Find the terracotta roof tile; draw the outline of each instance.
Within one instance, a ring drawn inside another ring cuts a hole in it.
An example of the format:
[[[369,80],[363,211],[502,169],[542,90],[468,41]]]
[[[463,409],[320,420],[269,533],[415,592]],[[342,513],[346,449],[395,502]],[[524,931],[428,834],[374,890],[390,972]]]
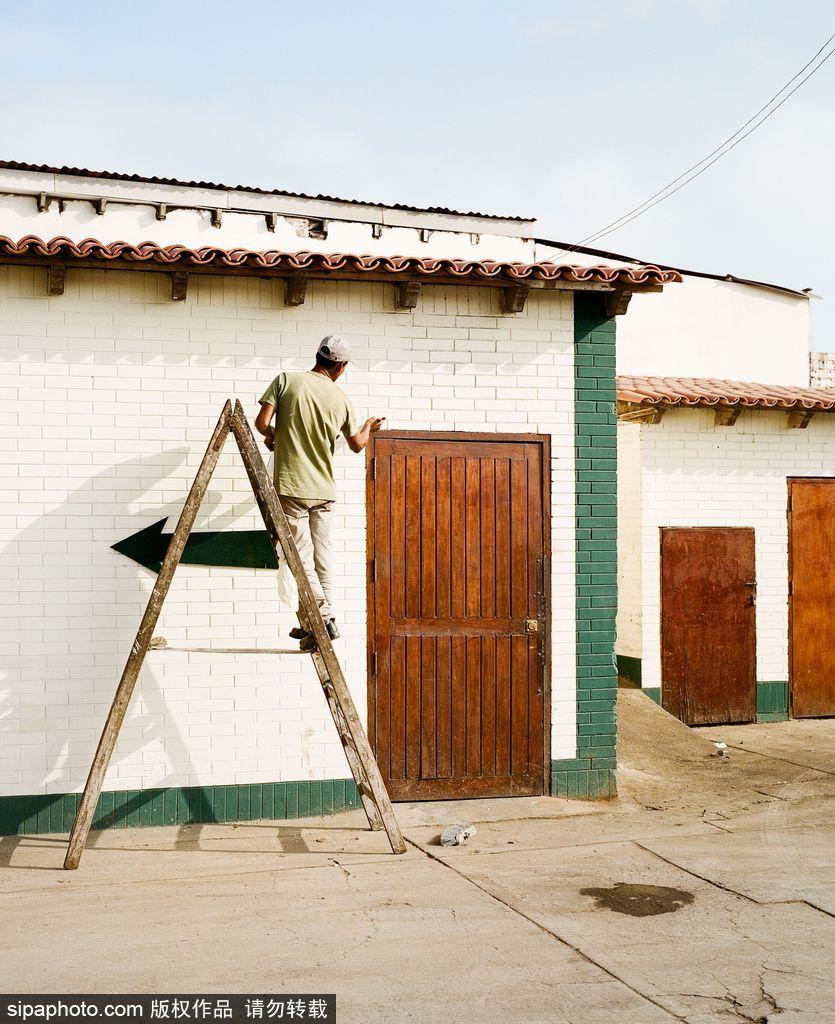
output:
[[[819,388],[774,385],[717,379],[620,375],[617,379],[617,400],[649,406],[687,406],[692,407],[739,406],[747,408],[798,409],[820,411],[835,410],[835,391]]]
[[[236,268],[295,273],[339,274],[364,272],[400,276],[437,277],[448,280],[465,279],[504,281],[515,283],[564,280],[568,282],[613,284],[625,287],[664,284],[680,280],[678,272],[650,266],[619,267],[605,266],[584,267],[543,262],[531,263],[444,258],[364,255],[338,253],[261,251],[212,247],[193,249],[180,245],[165,246],[149,241],[134,245],[123,241],[104,243],[92,237],[76,243],[67,237],[57,237],[47,241],[30,234],[16,242],[5,236],[0,236],[0,257],[77,260],[100,262],[153,263],[183,268],[212,266],[232,270]]]

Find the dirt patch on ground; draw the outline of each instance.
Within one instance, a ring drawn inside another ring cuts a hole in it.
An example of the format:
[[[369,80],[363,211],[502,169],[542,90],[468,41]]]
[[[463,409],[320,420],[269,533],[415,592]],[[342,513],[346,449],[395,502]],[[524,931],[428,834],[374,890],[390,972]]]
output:
[[[682,889],[665,886],[633,884],[620,882],[606,888],[585,888],[580,890],[580,894],[595,898],[597,907],[633,917],[647,917],[674,912],[694,902],[693,893]]]
[[[774,798],[785,785],[804,772],[804,767],[780,759],[768,757],[730,745],[720,753],[712,736],[690,728],[669,714],[639,690],[622,688],[618,693],[618,791],[622,799],[633,800],[649,811],[693,807],[701,801],[706,809],[721,805],[724,812],[743,810]]]

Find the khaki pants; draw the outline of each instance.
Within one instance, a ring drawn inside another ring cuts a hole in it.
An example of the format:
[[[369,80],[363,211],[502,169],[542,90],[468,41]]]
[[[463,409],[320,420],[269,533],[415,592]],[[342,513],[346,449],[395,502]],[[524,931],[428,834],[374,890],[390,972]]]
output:
[[[333,582],[330,531],[331,519],[334,502],[330,500],[300,498],[279,494],[279,499],[284,511],[304,568],[323,618],[326,622],[333,617],[331,598]],[[299,621],[303,628],[310,629],[300,605],[298,612]]]

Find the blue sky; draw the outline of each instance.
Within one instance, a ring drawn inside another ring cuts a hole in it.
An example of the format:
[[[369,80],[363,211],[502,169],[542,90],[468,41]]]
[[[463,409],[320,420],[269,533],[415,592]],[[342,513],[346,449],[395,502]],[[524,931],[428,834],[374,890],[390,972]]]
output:
[[[0,116],[0,150],[5,158],[275,187],[384,201],[536,215],[541,236],[572,240],[590,234],[650,195],[732,133],[803,65],[835,29],[831,4],[815,0],[688,0],[506,2],[339,3],[324,0],[301,11],[299,3],[157,2],[0,2],[5,87]],[[830,252],[835,231],[835,57],[761,129],[677,196],[597,245],[652,260],[813,288],[825,298],[814,306],[814,348],[835,349],[835,263]]]

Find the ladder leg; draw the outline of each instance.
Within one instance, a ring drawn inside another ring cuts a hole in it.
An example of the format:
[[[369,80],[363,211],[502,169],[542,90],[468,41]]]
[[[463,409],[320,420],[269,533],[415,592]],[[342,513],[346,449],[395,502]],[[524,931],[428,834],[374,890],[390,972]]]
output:
[[[303,567],[273,484],[268,475],[240,402],[236,401],[231,426],[267,530],[274,545],[280,547],[297,584],[301,606],[309,622],[333,695],[333,699],[341,714],[355,754],[357,764],[367,780],[369,795],[381,819],[393,852],[405,853],[406,847],[378,766],[363,728],[317,603]],[[359,785],[364,781],[361,776],[356,780]]]
[[[65,869],[72,870],[78,867],[85,846],[104,779],[133,691],[164,601],[209,482],[229,432],[232,415],[231,401],[227,401],[192,485],[166,553],[115,694],[85,785],[77,814],[71,832],[64,864]]]
[[[334,697],[324,664],[317,651],[313,651],[312,655],[325,695],[330,710],[345,753],[346,758],[355,780],[371,830],[382,830],[384,826],[379,812],[374,801],[368,778],[357,757],[351,741],[346,722]]]

